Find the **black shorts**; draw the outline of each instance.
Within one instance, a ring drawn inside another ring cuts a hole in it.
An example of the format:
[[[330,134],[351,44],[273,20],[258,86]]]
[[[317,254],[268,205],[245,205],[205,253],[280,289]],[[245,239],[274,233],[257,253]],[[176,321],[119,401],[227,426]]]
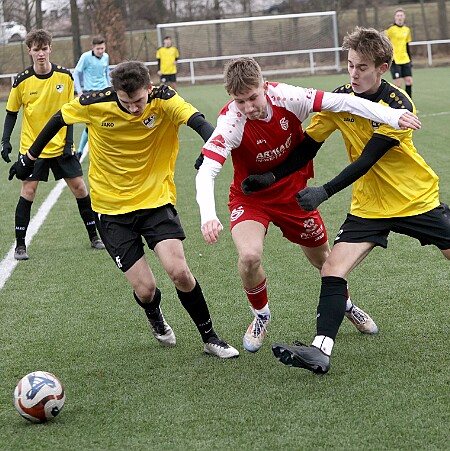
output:
[[[60,156],[52,158],[38,158],[35,163],[33,173],[25,180],[30,181],[48,181],[50,168],[52,172],[55,180],[75,178],[83,175],[82,167],[76,155],[74,154],[70,156]]]
[[[116,264],[118,268],[125,272],[133,266],[144,254],[144,245],[142,237],[146,240],[148,247],[153,250],[158,243],[167,239],[174,239],[185,240],[185,235],[181,225],[177,211],[173,205],[169,204],[157,208],[140,210],[124,214],[118,215],[95,214],[97,229],[108,252]]]
[[[405,77],[412,76],[412,66],[411,62],[403,64],[396,64],[393,62],[390,69],[393,79],[403,78]]]
[[[162,74],[160,77],[160,79],[161,83],[174,82],[176,82],[176,74]]]
[[[346,242],[354,243],[367,242],[375,243],[378,246],[387,247],[388,237],[390,231],[410,236],[419,240],[422,245],[434,245],[443,250],[450,249],[450,211],[448,205],[441,203],[439,206],[428,212],[419,215],[404,217],[373,219],[362,218],[349,214],[333,243]]]

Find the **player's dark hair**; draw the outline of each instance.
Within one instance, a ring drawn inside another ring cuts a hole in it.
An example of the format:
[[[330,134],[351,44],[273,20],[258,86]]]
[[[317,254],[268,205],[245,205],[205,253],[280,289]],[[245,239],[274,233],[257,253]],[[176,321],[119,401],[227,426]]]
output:
[[[149,88],[151,83],[149,71],[143,63],[138,61],[128,61],[118,64],[112,71],[110,76],[112,85],[115,91],[123,91],[130,96],[140,89],[145,88],[145,89]]]
[[[252,57],[242,57],[231,61],[225,66],[224,75],[224,86],[229,95],[234,95],[241,94],[252,89],[260,87],[264,82],[261,69],[258,63]]]
[[[99,35],[92,37],[92,46],[97,45],[105,43],[105,38],[103,36]]]
[[[28,33],[25,38],[25,44],[30,50],[33,45],[41,48],[44,46],[51,45],[52,41],[52,35],[47,31],[43,29],[36,29],[38,30],[33,30]]]
[[[393,59],[393,47],[388,37],[384,33],[372,28],[356,27],[352,32],[347,34],[344,38],[342,48],[345,50],[353,50],[361,55],[366,59],[374,62],[376,68],[386,62],[389,66]]]

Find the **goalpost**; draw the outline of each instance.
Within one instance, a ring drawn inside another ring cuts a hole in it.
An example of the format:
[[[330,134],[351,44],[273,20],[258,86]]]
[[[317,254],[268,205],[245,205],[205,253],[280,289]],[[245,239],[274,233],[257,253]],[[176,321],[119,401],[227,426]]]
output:
[[[163,38],[168,35],[172,37],[174,45],[179,49],[180,57],[178,68],[178,79],[191,79],[195,72],[195,79],[206,79],[221,78],[225,61],[240,56],[255,56],[265,73],[277,74],[307,71],[313,72],[319,69],[340,71],[339,48],[336,11],[253,17],[158,24],[157,29],[158,45],[162,46]]]

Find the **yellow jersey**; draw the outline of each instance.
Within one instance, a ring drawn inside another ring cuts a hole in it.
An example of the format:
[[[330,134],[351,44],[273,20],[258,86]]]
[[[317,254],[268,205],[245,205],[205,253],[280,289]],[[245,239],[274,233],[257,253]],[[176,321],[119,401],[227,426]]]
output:
[[[10,93],[5,110],[16,113],[23,107],[23,114],[19,152],[25,154],[49,119],[66,103],[74,99],[74,82],[70,71],[61,66],[53,64],[51,70],[48,74],[42,75],[36,74],[32,65],[17,75]],[[52,158],[62,155],[66,140],[67,128],[62,128],[48,144],[41,153],[40,158]]]
[[[394,53],[393,58],[395,64],[405,64],[411,61],[407,51],[407,44],[412,41],[411,37],[411,33],[409,27],[405,26],[399,26],[394,24],[384,31],[389,38],[393,46]]]
[[[161,73],[167,75],[176,74],[177,70],[176,61],[179,57],[179,53],[177,48],[173,46],[169,47],[160,47],[157,51],[156,55],[156,59],[160,60],[160,69]]]
[[[180,124],[186,124],[193,114],[199,111],[169,87],[153,87],[148,98],[148,102],[142,115],[137,117],[127,112],[120,104],[115,92],[110,88],[77,98],[63,106],[61,112],[65,124],[84,123],[88,126],[88,139],[90,155],[89,178],[91,197],[93,210],[98,213],[116,215],[138,210],[154,208],[170,203],[176,205],[176,189],[174,181],[175,164],[179,149],[178,132]]]
[[[439,178],[418,153],[412,141],[412,130],[397,130],[385,124],[376,123],[370,120],[345,112],[339,113],[321,112],[313,116],[311,123],[306,132],[314,141],[323,142],[334,130],[340,130],[351,162],[359,158],[366,144],[374,134],[397,140],[400,144],[391,148],[366,174],[353,183],[352,190],[351,214],[364,218],[378,218],[401,217],[417,215],[431,210],[439,205],[438,183]],[[376,102],[394,108],[406,108],[415,113],[415,106],[405,92],[382,79],[382,84]],[[350,84],[337,88],[334,92],[354,94]]]

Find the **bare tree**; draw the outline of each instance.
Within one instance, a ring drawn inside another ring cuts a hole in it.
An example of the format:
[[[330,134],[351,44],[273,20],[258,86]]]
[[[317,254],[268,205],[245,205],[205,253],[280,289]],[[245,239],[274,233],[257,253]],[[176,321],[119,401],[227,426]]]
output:
[[[36,28],[41,29],[43,28],[43,24],[42,5],[42,1],[40,0],[35,0],[35,12],[36,24]]]
[[[85,0],[85,8],[86,12],[91,19],[91,29],[93,34],[100,34],[105,37],[111,64],[116,64],[124,60],[126,56],[125,23],[126,12],[124,9],[124,3],[120,0]]]
[[[71,19],[72,37],[72,45],[73,51],[74,64],[75,66],[82,53],[80,35],[79,16],[78,11],[77,0],[70,0]]]
[[[440,39],[447,39],[449,38],[448,27],[447,14],[446,3],[448,3],[444,0],[438,0],[438,15],[439,25],[440,35]]]

